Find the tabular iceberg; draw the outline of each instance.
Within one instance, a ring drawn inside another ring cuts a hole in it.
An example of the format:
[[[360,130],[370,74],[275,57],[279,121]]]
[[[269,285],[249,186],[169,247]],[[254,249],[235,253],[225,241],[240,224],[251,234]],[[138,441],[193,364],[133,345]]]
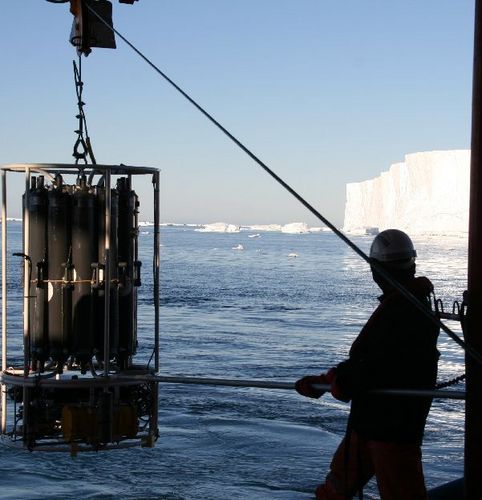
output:
[[[451,150],[414,153],[406,155],[404,162],[394,164],[378,177],[362,182],[346,184],[346,200],[344,220],[344,232],[365,234],[377,228],[381,231],[388,228],[398,228],[412,234],[424,234],[428,233],[443,234],[468,232],[470,150]]]

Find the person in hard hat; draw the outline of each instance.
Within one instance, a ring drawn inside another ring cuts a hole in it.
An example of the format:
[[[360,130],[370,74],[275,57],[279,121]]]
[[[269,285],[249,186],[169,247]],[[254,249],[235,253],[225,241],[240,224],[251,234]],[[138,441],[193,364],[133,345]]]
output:
[[[332,395],[343,401],[351,401],[351,405],[346,434],[334,455],[325,482],[316,489],[316,499],[340,499],[352,498],[375,475],[382,500],[417,500],[427,498],[421,460],[421,447],[426,419],[431,405],[431,398],[373,394],[373,389],[435,389],[439,353],[436,346],[439,328],[430,318],[412,304],[387,280],[387,276],[398,282],[429,309],[432,284],[426,277],[415,277],[415,265],[416,251],[408,235],[396,229],[387,229],[374,238],[370,250],[372,277],[383,293],[379,298],[380,303],[351,346],[348,359],[321,375],[304,377],[296,382],[296,390],[304,396],[318,398],[324,393],[312,384],[330,384]]]

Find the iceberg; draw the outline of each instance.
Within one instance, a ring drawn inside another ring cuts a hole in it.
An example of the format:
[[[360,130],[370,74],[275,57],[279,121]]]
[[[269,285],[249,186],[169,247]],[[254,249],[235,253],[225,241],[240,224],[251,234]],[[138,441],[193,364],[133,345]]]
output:
[[[281,227],[283,227],[279,224],[274,224],[260,225],[259,224],[255,225],[243,226],[242,230],[257,231],[255,232],[262,231],[267,231],[276,232],[281,231]]]
[[[177,227],[175,228],[181,227],[194,228],[202,226],[200,224],[186,223],[175,223],[169,222],[167,223],[161,223],[160,226],[163,227]],[[139,222],[139,226],[152,226],[155,224],[152,222],[146,221],[148,222]]]
[[[240,226],[229,224],[222,222],[213,223],[204,225],[194,231],[203,232],[213,232],[232,233],[236,233],[240,232]]]
[[[198,232],[210,232],[229,233],[250,232],[254,233],[247,236],[250,238],[259,238],[262,232],[280,232],[290,234],[300,234],[313,233],[332,232],[331,229],[325,226],[309,227],[305,222],[298,222],[283,224],[265,224],[239,225],[222,222],[199,224],[175,223],[160,223],[161,227],[177,227],[192,228]],[[146,228],[154,225],[155,223],[148,221],[139,222],[139,227]]]
[[[346,184],[346,200],[343,231],[358,234],[372,234],[388,228],[398,228],[410,234],[448,234],[468,232],[470,150],[450,150],[413,153],[406,155],[403,162],[392,164],[389,169],[376,178],[356,183]]]
[[[22,222],[22,219],[20,218],[11,217],[7,217],[6,220],[8,222]],[[2,222],[2,218],[0,216],[0,223]]]
[[[303,234],[311,232],[307,224],[303,222],[296,222],[294,223],[290,223],[285,225],[281,227],[281,233],[298,234]]]

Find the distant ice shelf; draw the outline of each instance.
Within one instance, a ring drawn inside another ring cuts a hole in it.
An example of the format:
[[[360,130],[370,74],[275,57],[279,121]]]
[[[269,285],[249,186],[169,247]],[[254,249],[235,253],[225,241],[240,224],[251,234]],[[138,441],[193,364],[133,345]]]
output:
[[[23,220],[20,218],[7,217],[6,220],[8,222],[20,222]],[[2,217],[0,217],[0,224],[2,221]]]
[[[249,231],[258,233],[261,232],[279,232],[291,234],[307,234],[313,232],[327,232],[331,229],[318,227],[310,228],[305,222],[299,222],[289,223],[284,225],[276,224],[258,225],[260,224],[250,225],[235,225],[222,222],[207,224],[202,225],[194,231],[203,232],[213,232],[236,233],[243,231]],[[259,237],[259,233],[251,236],[252,237]]]
[[[368,235],[389,228],[398,228],[410,234],[446,234],[465,233],[468,229],[469,189],[470,150],[440,151],[422,152],[406,155],[404,161],[391,165],[388,171],[375,178],[361,182],[346,184],[346,201],[344,219],[344,232]]]
[[[303,222],[297,222],[285,224],[269,224],[239,225],[223,222],[217,222],[213,223],[200,224],[178,223],[161,223],[160,227],[184,227],[194,229],[194,231],[206,233],[210,232],[229,233],[250,232],[256,233],[248,236],[251,238],[256,238],[260,237],[260,232],[279,232],[291,234],[301,234],[325,232],[332,232],[330,228],[326,227],[311,227]],[[142,228],[151,227],[155,224],[150,221],[140,221],[138,226]]]

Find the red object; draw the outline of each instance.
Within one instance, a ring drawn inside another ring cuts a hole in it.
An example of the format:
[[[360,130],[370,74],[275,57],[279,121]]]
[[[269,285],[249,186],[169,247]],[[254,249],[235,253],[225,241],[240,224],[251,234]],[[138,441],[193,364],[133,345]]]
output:
[[[421,461],[421,451],[420,446],[413,444],[376,441],[364,439],[352,430],[345,438],[337,449],[330,466],[330,471],[325,482],[316,489],[316,500],[343,500],[354,497],[361,488],[375,475],[381,498],[393,500],[426,500],[427,496]]]
[[[75,16],[80,16],[81,14],[81,4],[80,0],[70,0],[70,12]]]
[[[331,383],[328,379],[327,374],[321,374],[313,377],[313,375],[306,376],[298,380],[295,384],[295,388],[298,393],[304,396],[317,399],[321,397],[326,391],[313,388],[313,384],[320,384],[327,385]]]
[[[331,385],[331,393],[334,398],[343,402],[349,402],[351,398],[343,393],[337,382],[336,372],[336,368],[332,368],[327,372],[326,377],[328,381]]]
[[[306,376],[298,380],[295,384],[295,388],[298,393],[306,397],[317,398],[321,397],[326,391],[319,390],[314,388],[313,385],[317,384],[326,385],[330,385],[330,391],[335,398],[341,401],[346,402],[350,401],[350,398],[345,395],[341,390],[336,381],[336,368],[331,368],[325,375],[325,373],[315,376],[312,375]]]

